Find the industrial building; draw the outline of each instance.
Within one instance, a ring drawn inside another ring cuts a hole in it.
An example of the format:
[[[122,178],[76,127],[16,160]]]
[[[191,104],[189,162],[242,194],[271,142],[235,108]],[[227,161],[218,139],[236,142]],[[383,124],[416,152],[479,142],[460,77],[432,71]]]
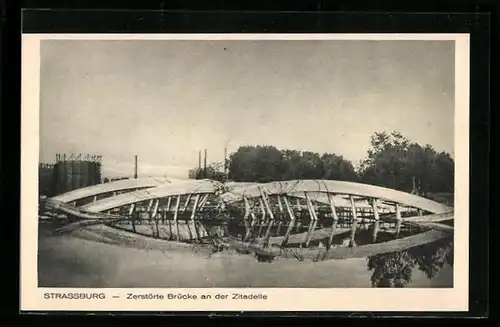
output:
[[[52,196],[73,190],[101,183],[101,164],[102,156],[90,155],[56,154],[56,164],[39,164],[39,195]]]

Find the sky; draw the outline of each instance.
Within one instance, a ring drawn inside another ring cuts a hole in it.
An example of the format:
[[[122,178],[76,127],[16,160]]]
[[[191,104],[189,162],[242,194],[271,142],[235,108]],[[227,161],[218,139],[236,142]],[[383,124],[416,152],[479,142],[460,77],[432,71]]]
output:
[[[181,177],[198,164],[198,151],[208,150],[208,162],[223,160],[224,146],[230,154],[242,145],[273,145],[280,149],[294,149],[341,155],[356,164],[366,156],[371,135],[375,132],[397,130],[411,140],[453,154],[454,134],[454,41],[390,41],[302,40],[276,41],[234,40],[228,41],[182,40],[43,40],[41,44],[40,91],[40,162],[55,162],[56,153],[100,154],[103,158],[103,174],[111,176],[133,175],[134,153],[139,157],[139,174]]]

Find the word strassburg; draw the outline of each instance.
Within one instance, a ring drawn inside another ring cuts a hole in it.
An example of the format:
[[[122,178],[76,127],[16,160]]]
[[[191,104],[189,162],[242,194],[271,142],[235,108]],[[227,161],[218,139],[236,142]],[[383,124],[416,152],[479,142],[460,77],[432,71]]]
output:
[[[100,300],[106,299],[106,297],[104,293],[44,293],[44,299],[48,299],[69,300],[93,300],[102,299]]]

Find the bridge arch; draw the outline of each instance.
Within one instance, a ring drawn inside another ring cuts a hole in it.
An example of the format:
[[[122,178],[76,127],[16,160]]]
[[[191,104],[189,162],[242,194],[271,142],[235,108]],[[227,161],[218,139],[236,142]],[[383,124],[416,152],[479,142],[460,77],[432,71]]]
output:
[[[149,188],[165,184],[179,183],[179,180],[163,178],[149,177],[148,178],[130,179],[119,180],[106,183],[98,184],[78,189],[52,197],[51,200],[55,202],[67,203],[71,203],[86,199],[89,199],[85,202],[92,202],[98,199],[107,198],[115,195],[118,193],[130,192],[131,191]]]
[[[162,199],[175,197],[206,194],[214,194],[220,190],[222,186],[222,184],[216,181],[208,180],[187,180],[185,181],[179,181],[175,183],[168,184],[164,184],[154,187],[122,194],[82,206],[81,209],[90,212],[101,212],[116,208],[153,200],[153,201]]]
[[[317,194],[316,200],[319,202],[329,203],[328,194],[333,195],[339,203],[350,204],[344,199],[354,197],[354,200],[364,201],[364,199],[376,199],[380,201],[382,205],[386,203],[394,203],[426,211],[435,214],[443,214],[453,211],[453,208],[444,205],[432,200],[419,196],[387,188],[366,184],[342,181],[326,180],[291,180],[289,181],[280,181],[262,184],[257,184],[246,187],[237,188],[222,195],[222,197],[226,202],[231,203],[241,201],[248,199],[261,197],[264,192],[267,195],[285,195],[299,197],[305,197],[311,194]]]

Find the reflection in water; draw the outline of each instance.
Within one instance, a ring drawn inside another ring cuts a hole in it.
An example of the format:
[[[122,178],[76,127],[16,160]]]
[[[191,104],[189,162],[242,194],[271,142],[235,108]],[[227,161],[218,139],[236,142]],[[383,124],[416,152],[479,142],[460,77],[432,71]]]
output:
[[[268,288],[284,287],[327,288],[378,287],[453,287],[453,272],[445,266],[453,263],[453,243],[451,239],[441,241],[405,251],[390,254],[373,256],[368,259],[361,258],[342,260],[330,260],[318,263],[253,256],[250,251],[247,255],[221,251],[211,256],[206,251],[191,255],[181,248],[163,251],[142,249],[146,238],[137,238],[140,244],[123,246],[124,241],[128,239],[129,232],[105,226],[99,226],[91,229],[77,230],[70,235],[52,236],[50,227],[41,225],[39,231],[38,279],[40,287],[87,287],[91,288],[108,287],[166,288],[247,287]],[[228,232],[215,223],[213,226],[205,226],[214,235],[221,235]],[[107,242],[112,239],[120,242]],[[243,228],[237,234],[244,232]]]
[[[436,242],[413,248],[401,252],[385,254],[373,256],[368,258],[368,270],[373,272],[371,278],[372,287],[406,287],[412,280],[412,274],[414,267],[424,272],[428,279],[433,279],[445,264],[453,265],[453,240],[451,237]]]

